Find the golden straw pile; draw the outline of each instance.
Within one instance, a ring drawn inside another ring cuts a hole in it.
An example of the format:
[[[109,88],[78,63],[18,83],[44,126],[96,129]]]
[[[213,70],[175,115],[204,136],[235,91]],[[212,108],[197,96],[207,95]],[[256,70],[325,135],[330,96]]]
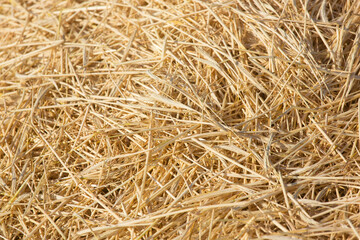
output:
[[[360,239],[360,100],[360,0],[264,0],[201,0],[37,1],[1,0],[0,11],[0,239],[337,239]]]

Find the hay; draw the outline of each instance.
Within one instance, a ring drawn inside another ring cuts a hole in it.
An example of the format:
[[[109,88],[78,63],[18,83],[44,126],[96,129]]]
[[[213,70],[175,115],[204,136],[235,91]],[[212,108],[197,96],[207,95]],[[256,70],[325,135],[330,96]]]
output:
[[[360,0],[316,1],[237,0],[221,1],[188,0],[184,1],[141,0],[131,1],[2,1],[0,7],[0,199],[0,239],[352,239],[359,238],[360,168],[360,83]]]

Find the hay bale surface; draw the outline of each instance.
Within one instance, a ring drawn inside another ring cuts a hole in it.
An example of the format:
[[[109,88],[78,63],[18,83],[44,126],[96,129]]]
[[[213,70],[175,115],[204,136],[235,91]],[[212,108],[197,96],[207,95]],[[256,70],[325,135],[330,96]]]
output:
[[[360,0],[322,1],[230,0],[224,1],[176,0],[94,1],[2,1],[0,8],[0,239],[352,239],[359,238],[360,151],[359,147],[360,95]]]

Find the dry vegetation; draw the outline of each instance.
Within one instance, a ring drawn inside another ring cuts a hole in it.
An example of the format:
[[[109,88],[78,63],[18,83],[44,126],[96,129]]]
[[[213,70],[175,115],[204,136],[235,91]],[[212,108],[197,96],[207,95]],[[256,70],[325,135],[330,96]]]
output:
[[[360,0],[265,0],[202,1],[198,0],[48,1],[0,1],[0,239],[355,239],[360,237],[360,144],[359,140],[360,102]]]

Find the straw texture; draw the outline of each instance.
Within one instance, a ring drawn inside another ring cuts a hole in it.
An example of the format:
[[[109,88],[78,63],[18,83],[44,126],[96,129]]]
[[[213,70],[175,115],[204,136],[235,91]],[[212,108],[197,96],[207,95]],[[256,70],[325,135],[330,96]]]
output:
[[[202,1],[198,0],[46,1],[0,1],[0,239],[360,239],[360,233],[360,99],[360,0],[315,1],[295,0],[254,0]]]

